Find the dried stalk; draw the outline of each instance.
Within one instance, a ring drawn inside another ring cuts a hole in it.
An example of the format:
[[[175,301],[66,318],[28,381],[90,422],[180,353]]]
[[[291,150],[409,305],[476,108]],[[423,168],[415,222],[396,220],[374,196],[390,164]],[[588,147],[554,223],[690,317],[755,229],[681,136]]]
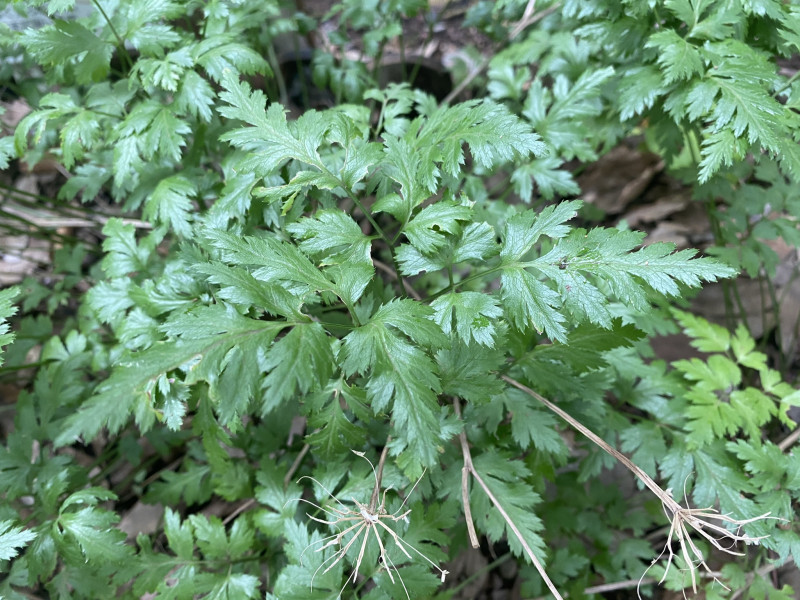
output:
[[[503,380],[534,398],[561,417],[595,444],[619,461],[630,470],[661,500],[666,516],[671,522],[668,538],[663,551],[653,562],[667,551],[668,555],[667,566],[660,583],[664,582],[675,555],[672,546],[673,536],[677,538],[680,548],[680,554],[686,563],[690,572],[693,592],[697,592],[697,571],[700,567],[716,581],[725,587],[705,562],[705,558],[690,536],[687,526],[691,527],[717,549],[731,555],[739,556],[744,555],[720,544],[720,540],[726,539],[736,542],[742,541],[749,544],[756,544],[767,536],[757,537],[738,534],[741,526],[761,519],[770,518],[768,513],[748,519],[735,519],[726,514],[720,514],[713,507],[697,509],[685,508],[674,499],[669,491],[665,491],[646,473],[626,456],[611,446],[593,432],[560,408],[527,386],[506,375],[500,375]],[[720,524],[711,521],[736,524],[737,528],[735,532],[730,531]],[[705,530],[709,530],[721,536],[716,538]]]
[[[479,545],[472,518],[468,492],[468,474],[471,474],[478,483],[520,542],[532,563],[539,573],[545,583],[557,600],[564,600],[548,576],[542,564],[538,559],[514,522],[491,491],[473,465],[470,448],[466,437],[466,433],[463,429],[459,435],[464,461],[464,466],[462,470],[462,494],[464,505],[464,510],[471,543],[474,549]],[[454,409],[457,416],[461,419],[461,409],[459,400],[454,397]]]

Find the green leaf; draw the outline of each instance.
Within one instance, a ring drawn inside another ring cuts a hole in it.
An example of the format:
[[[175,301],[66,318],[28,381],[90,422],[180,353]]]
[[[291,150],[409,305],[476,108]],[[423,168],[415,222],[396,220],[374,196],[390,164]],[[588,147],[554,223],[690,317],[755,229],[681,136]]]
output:
[[[201,514],[191,514],[188,519],[192,526],[197,540],[197,545],[200,550],[207,559],[221,558],[227,555],[229,545],[224,526],[219,518],[213,515],[209,518]]]
[[[507,222],[504,233],[504,242],[500,255],[505,265],[520,260],[536,243],[543,234],[555,240],[569,234],[570,228],[564,223],[578,215],[577,211],[583,203],[579,201],[570,201],[548,206],[538,214],[531,210],[527,210],[513,217]]]
[[[483,346],[467,345],[454,339],[450,348],[441,350],[437,353],[436,357],[439,367],[442,386],[442,393],[462,398],[480,404],[488,402],[495,396],[502,392],[503,386],[497,375],[503,366],[504,355],[497,349],[490,349]]]
[[[12,287],[0,291],[0,365],[3,365],[3,347],[11,343],[14,339],[14,334],[9,332],[9,326],[5,319],[16,314],[17,309],[11,302],[19,295],[20,291],[18,287]]]
[[[628,426],[620,433],[621,451],[631,454],[631,459],[651,477],[657,477],[656,467],[668,449],[661,429],[656,423],[647,422]]]
[[[531,181],[535,182],[537,187],[543,198],[550,200],[557,194],[564,196],[574,196],[580,194],[580,188],[570,172],[565,169],[560,169],[564,162],[556,157],[545,157],[535,159],[516,169],[512,175],[511,180],[515,185],[515,190],[526,203],[531,202],[533,191]]]
[[[182,112],[193,115],[205,122],[210,122],[213,116],[211,108],[215,103],[215,94],[209,83],[193,70],[188,70],[183,75],[180,80],[178,92],[175,98],[175,104],[177,109]]]
[[[167,507],[165,510],[164,520],[165,533],[170,547],[176,555],[183,560],[190,561],[193,557],[194,541],[191,524],[187,521],[181,522],[180,515]]]
[[[356,373],[370,374],[366,388],[368,398],[375,412],[391,409],[397,438],[412,449],[414,457],[424,465],[433,465],[438,454],[437,447],[448,436],[439,425],[437,394],[442,390],[436,367],[430,356],[416,345],[409,342],[402,334],[418,345],[440,347],[448,342],[439,327],[429,319],[433,310],[413,300],[395,300],[381,307],[366,324],[354,330],[345,337],[340,356],[343,370],[348,377]]]
[[[13,526],[13,521],[5,520],[0,521],[0,560],[6,561],[12,559],[18,555],[19,549],[24,547],[38,536],[36,533],[18,526]]]
[[[258,166],[266,172],[271,172],[288,160],[293,159],[312,165],[323,165],[322,159],[317,151],[323,140],[327,127],[319,113],[309,112],[296,122],[297,137],[290,132],[286,119],[285,109],[280,104],[273,104],[265,111],[266,98],[261,91],[252,91],[249,85],[239,82],[232,72],[227,72],[222,79],[222,84],[225,91],[220,94],[220,98],[229,104],[218,109],[221,115],[230,119],[238,119],[250,126],[229,131],[220,138],[224,141],[228,141],[236,147],[255,153]]]
[[[471,219],[472,211],[468,206],[443,201],[427,206],[415,215],[402,231],[414,247],[423,252],[428,253],[433,251],[445,244],[447,240],[445,233],[454,234],[459,231],[458,221],[467,221]]]
[[[540,361],[558,361],[568,365],[578,373],[582,373],[589,370],[600,369],[609,365],[603,354],[615,348],[632,347],[634,342],[643,338],[644,334],[634,326],[630,324],[623,325],[620,320],[616,318],[607,329],[599,326],[586,323],[580,325],[570,332],[565,344],[538,345],[530,355],[528,359]]]
[[[224,85],[226,78],[232,78],[232,73],[237,73],[249,74],[260,73],[264,75],[271,75],[271,69],[263,56],[253,48],[241,43],[232,40],[230,35],[218,34],[209,37],[198,43],[193,52],[193,58],[196,63],[205,69],[209,76],[217,82]]]
[[[690,344],[694,347],[703,352],[727,352],[731,346],[731,336],[727,329],[721,326],[712,323],[702,318],[677,309],[672,309],[672,313],[676,318],[686,334],[691,338]]]
[[[490,347],[494,346],[494,339],[496,335],[494,320],[504,313],[492,296],[475,292],[447,293],[438,298],[430,306],[435,312],[434,321],[439,324],[445,334],[450,335],[453,330],[467,345],[473,340],[478,343]]]
[[[665,90],[662,84],[662,74],[655,68],[649,65],[634,67],[628,70],[621,79],[619,92],[620,96],[619,101],[621,107],[620,114],[620,119],[624,121],[640,115],[653,106],[657,98],[664,94]]]
[[[279,315],[289,318],[299,318],[302,301],[278,284],[257,280],[248,270],[238,267],[231,267],[222,263],[213,262],[211,263],[194,265],[194,269],[209,276],[208,281],[221,286],[218,292],[218,297],[233,303],[264,310],[273,315]]]
[[[53,25],[37,29],[28,29],[20,41],[40,63],[50,66],[68,64],[72,65],[78,83],[88,83],[105,79],[110,69],[110,61],[114,48],[112,44],[101,39],[76,21],[67,21],[55,20]]]
[[[474,467],[484,480],[494,496],[499,501],[508,517],[513,521],[527,543],[538,557],[544,555],[544,542],[539,533],[543,526],[533,508],[539,503],[540,497],[525,480],[531,474],[522,462],[491,450],[474,457]],[[498,511],[490,502],[485,493],[474,481],[470,495],[473,515],[480,530],[484,531],[489,539],[494,542],[506,539],[514,555],[520,557],[525,555],[522,545]]]
[[[168,224],[175,233],[183,237],[190,237],[194,234],[191,224],[193,209],[192,197],[196,194],[195,185],[187,178],[182,175],[173,175],[160,181],[145,203],[144,216],[158,223]]]
[[[11,160],[17,157],[14,140],[14,136],[5,136],[0,139],[0,169],[4,170],[8,168],[10,160]]]
[[[223,260],[235,264],[259,267],[253,272],[253,277],[269,282],[283,282],[301,284],[300,290],[289,290],[299,295],[313,291],[335,291],[332,282],[324,276],[296,246],[268,237],[261,238],[236,236],[220,230],[207,230],[206,235],[213,245],[221,251]]]
[[[308,424],[312,432],[306,436],[305,441],[324,456],[334,456],[349,449],[363,447],[365,441],[366,431],[348,417],[343,406],[343,402],[352,410],[367,416],[366,393],[358,387],[351,387],[343,382],[336,382],[317,393],[309,395],[304,402],[304,407],[309,411]]]
[[[334,361],[329,338],[324,328],[318,323],[297,324],[285,336],[275,343],[259,362],[264,372],[268,372],[263,385],[266,391],[262,413],[266,414],[293,395],[297,388],[304,395],[310,390],[325,386],[333,373]]]
[[[287,230],[291,232],[297,241],[300,249],[307,254],[328,259],[338,257],[337,262],[360,262],[371,265],[370,251],[371,247],[371,239],[364,235],[357,223],[350,216],[339,210],[320,210],[312,218],[304,218],[297,222],[287,225]]]
[[[669,29],[653,33],[644,46],[648,48],[655,48],[659,51],[657,61],[664,75],[664,83],[669,84],[678,81],[691,79],[694,75],[704,73],[704,64],[700,54],[695,46],[679,36],[674,30]]]
[[[257,348],[269,345],[286,323],[259,321],[241,316],[225,306],[204,307],[170,319],[164,327],[165,333],[181,339],[170,342],[162,342],[149,349],[132,354],[117,365],[109,378],[98,386],[94,395],[69,417],[55,441],[58,446],[72,443],[80,436],[87,440],[92,439],[105,426],[114,434],[128,421],[133,411],[141,428],[147,430],[152,424],[154,416],[152,409],[152,391],[159,376],[192,364],[186,383],[190,384],[201,379],[211,384],[213,395],[217,395],[217,386],[224,386],[227,372],[232,369],[236,372],[236,396],[225,396],[224,401],[241,409],[242,399],[247,400],[258,388],[259,369],[256,356]],[[236,354],[237,362],[224,362],[230,351],[238,345],[243,350]],[[226,425],[235,415],[235,410],[227,414]],[[233,368],[243,363],[249,366],[244,370]]]
[[[568,450],[557,428],[558,423],[552,414],[542,409],[541,405],[527,394],[515,389],[506,389],[501,396],[506,409],[510,413],[512,438],[522,450],[527,450],[531,443],[538,451],[561,457],[568,455]]]
[[[96,562],[101,561],[105,563],[121,563],[131,558],[133,548],[125,544],[126,535],[114,526],[120,520],[116,514],[90,506],[76,512],[69,512],[61,514],[58,519],[58,524],[63,530],[65,536],[69,536],[76,541],[87,560]]]
[[[562,342],[566,341],[566,329],[564,325],[565,318],[557,309],[560,304],[560,296],[522,267],[507,268],[503,270],[501,277],[501,294],[506,315],[514,327],[521,331],[527,331],[532,327],[539,332],[544,331],[551,339]]]

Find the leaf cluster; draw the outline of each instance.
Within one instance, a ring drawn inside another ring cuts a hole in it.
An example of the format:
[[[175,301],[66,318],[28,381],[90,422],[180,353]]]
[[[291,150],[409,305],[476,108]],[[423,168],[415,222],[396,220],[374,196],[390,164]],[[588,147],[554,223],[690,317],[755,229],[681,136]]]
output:
[[[525,19],[527,2],[474,3],[465,20],[508,42],[488,63],[485,98],[446,104],[407,84],[382,86],[361,62],[322,52],[310,61],[311,78],[337,99],[331,108],[290,113],[276,49],[286,32],[301,36],[321,23],[268,2],[134,0],[128,3],[98,3],[91,15],[10,34],[7,46],[41,71],[32,110],[0,145],[2,159],[53,157],[69,174],[59,197],[114,209],[102,226],[102,259],[95,261],[78,245],[58,251],[58,284],[26,283],[16,341],[4,356],[22,390],[13,407],[14,426],[0,451],[0,596],[17,599],[34,592],[57,597],[271,598],[426,597],[450,593],[426,564],[376,536],[337,560],[336,522],[349,524],[379,491],[388,515],[404,506],[412,512],[391,522],[398,535],[438,565],[455,559],[470,534],[523,562],[538,554],[557,586],[577,595],[600,580],[637,578],[656,553],[643,537],[663,516],[645,496],[602,481],[614,461],[568,429],[544,405],[509,381],[533,388],[673,489],[743,519],[766,512],[787,520],[798,497],[797,462],[773,441],[799,399],[742,326],[733,333],[670,307],[704,284],[736,275],[727,242],[746,237],[734,266],[753,272],[771,259],[765,251],[750,258],[747,241],[789,234],[791,214],[753,225],[748,201],[768,181],[770,205],[793,211],[794,84],[785,82],[768,57],[792,48],[795,13],[782,3],[662,2],[647,12],[632,3],[545,3],[541,17],[512,35],[508,24]],[[589,164],[638,127],[676,170],[690,164],[699,197],[721,188],[745,153],[761,154],[746,177],[727,187],[728,220],[742,227],[708,256],[662,243],[643,246],[643,233],[592,225],[569,164]],[[342,50],[349,31],[363,31],[363,55],[377,58],[404,35],[403,18],[436,19],[435,9],[415,0],[368,4],[344,0],[320,20],[338,25],[330,41]],[[653,324],[676,322],[707,356],[666,364],[649,360]],[[746,531],[784,559],[799,556],[795,533],[770,521],[749,524]],[[155,526],[128,534],[126,516],[152,504],[161,507]],[[539,574],[521,569],[525,595],[545,593]],[[0,319],[12,318],[17,290],[0,291]],[[73,2],[26,2],[58,16]],[[753,580],[738,583],[744,562],[726,572],[727,581],[745,591]],[[17,377],[32,348],[40,351],[37,366]],[[79,301],[73,292],[85,278],[89,289]],[[53,325],[65,304],[76,313]],[[460,475],[468,462],[475,478],[471,485]],[[0,347],[13,340],[1,322]],[[374,471],[351,450],[372,459]]]

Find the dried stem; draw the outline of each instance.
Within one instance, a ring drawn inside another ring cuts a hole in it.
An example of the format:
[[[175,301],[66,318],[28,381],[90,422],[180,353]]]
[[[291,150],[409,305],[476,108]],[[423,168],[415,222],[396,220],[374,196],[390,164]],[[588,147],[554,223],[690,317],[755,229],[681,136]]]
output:
[[[303,459],[310,449],[310,444],[305,444],[293,462],[286,474],[283,482],[285,491],[287,489],[289,484],[293,478]]]
[[[564,600],[548,576],[542,564],[538,559],[516,525],[474,467],[468,442],[466,438],[466,433],[463,429],[459,436],[464,457],[464,466],[462,472],[462,493],[464,500],[465,516],[473,547],[477,547],[477,538],[472,520],[468,496],[468,477],[464,473],[471,474],[506,522],[523,547],[532,563],[556,599]],[[461,408],[458,398],[454,398],[454,409],[457,416],[461,419]]]
[[[391,436],[388,436],[380,457],[375,475],[375,484],[369,506],[370,513],[375,513],[376,509],[377,509],[384,466],[388,454],[389,444],[391,440]]]
[[[664,490],[646,473],[628,458],[563,410],[527,386],[506,375],[500,375],[503,380],[536,399],[558,415],[603,450],[615,458],[630,470],[661,500],[666,516],[671,522],[667,542],[661,554],[668,553],[667,564],[664,575],[659,583],[663,582],[676,555],[673,551],[672,544],[673,535],[678,540],[681,555],[690,571],[693,591],[697,592],[696,581],[696,571],[701,567],[724,587],[705,562],[705,558],[690,536],[687,525],[692,528],[718,550],[731,555],[741,556],[742,554],[722,545],[719,540],[726,538],[734,542],[742,541],[754,544],[769,536],[755,537],[739,534],[741,527],[746,524],[769,517],[769,513],[748,519],[735,519],[725,514],[721,514],[712,508],[693,509],[681,506],[672,496],[670,492]],[[734,524],[738,527],[735,532],[711,521]],[[720,536],[715,538],[708,531]]]

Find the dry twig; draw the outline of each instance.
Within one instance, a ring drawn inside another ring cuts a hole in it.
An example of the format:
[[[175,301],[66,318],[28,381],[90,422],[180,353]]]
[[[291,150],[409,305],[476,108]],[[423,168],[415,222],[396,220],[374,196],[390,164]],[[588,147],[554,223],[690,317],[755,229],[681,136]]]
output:
[[[477,548],[479,545],[472,518],[469,499],[468,482],[469,474],[476,480],[508,525],[521,544],[532,563],[556,599],[564,600],[548,576],[542,564],[536,556],[514,522],[491,491],[483,479],[474,467],[468,442],[466,437],[466,433],[463,429],[459,435],[464,461],[464,466],[462,470],[462,495],[470,540],[473,548]],[[461,408],[458,398],[454,398],[454,409],[457,416],[461,418]]]
[[[668,560],[664,575],[659,583],[663,582],[676,555],[672,546],[673,537],[677,538],[680,548],[679,552],[690,571],[693,592],[697,591],[696,572],[701,567],[716,581],[725,587],[709,568],[702,553],[691,538],[687,526],[693,529],[717,549],[731,555],[741,556],[742,554],[722,545],[719,540],[726,539],[735,542],[743,541],[749,544],[758,544],[763,537],[754,537],[739,534],[741,526],[763,519],[770,518],[768,513],[748,519],[734,519],[730,515],[718,513],[713,507],[698,509],[685,508],[673,498],[670,492],[661,488],[650,476],[628,458],[563,410],[527,386],[506,375],[500,375],[503,380],[536,399],[558,415],[603,450],[615,458],[630,470],[661,500],[664,511],[671,524],[666,544],[661,554],[654,560],[653,564],[667,551]],[[738,525],[736,531],[732,531],[713,521]],[[709,530],[720,536],[715,537],[707,532]]]

